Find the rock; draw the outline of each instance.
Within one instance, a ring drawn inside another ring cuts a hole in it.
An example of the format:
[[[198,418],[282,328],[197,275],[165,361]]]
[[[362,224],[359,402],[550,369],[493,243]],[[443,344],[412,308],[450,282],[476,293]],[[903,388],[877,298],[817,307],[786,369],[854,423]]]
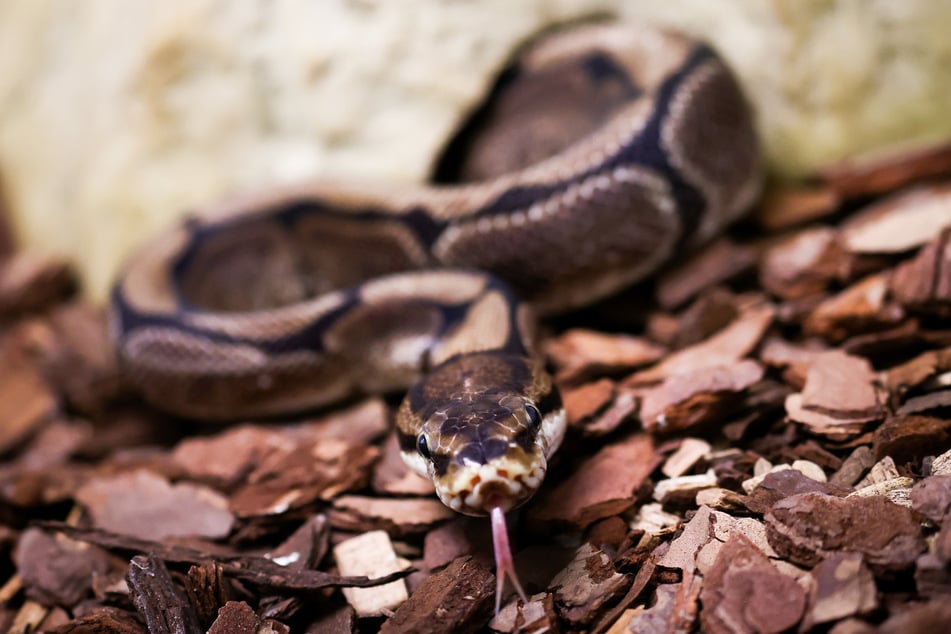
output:
[[[64,11],[58,5],[12,0],[0,7],[0,40],[6,45],[0,67],[0,157],[17,233],[26,243],[76,259],[89,292],[101,300],[120,262],[134,246],[187,211],[229,192],[332,173],[410,182],[425,177],[437,152],[465,113],[469,113],[517,44],[546,27],[578,17],[615,12],[626,18],[642,18],[708,36],[736,70],[757,110],[764,146],[775,167],[785,173],[805,173],[833,159],[900,141],[938,137],[951,129],[944,107],[951,99],[945,61],[950,45],[943,29],[951,11],[944,3],[910,0],[900,6],[817,3],[794,8],[743,1],[723,7],[697,0],[644,3],[604,0],[445,3],[423,0],[406,3],[236,3],[221,7],[211,0],[182,3],[90,3]]]

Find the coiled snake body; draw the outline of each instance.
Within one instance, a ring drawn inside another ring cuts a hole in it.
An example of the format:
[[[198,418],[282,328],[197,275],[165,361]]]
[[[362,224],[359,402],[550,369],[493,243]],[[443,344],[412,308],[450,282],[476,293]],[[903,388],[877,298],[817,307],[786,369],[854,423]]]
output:
[[[534,350],[532,310],[549,313],[585,305],[641,279],[685,247],[708,239],[749,207],[759,189],[761,167],[751,114],[732,75],[708,47],[678,35],[630,25],[588,25],[552,34],[524,51],[485,117],[484,133],[468,142],[462,171],[476,182],[446,186],[386,188],[339,184],[311,185],[242,198],[199,213],[134,256],[112,295],[113,328],[121,361],[146,398],[165,409],[192,418],[225,419],[272,415],[329,404],[356,393],[410,388],[398,412],[398,432],[406,463],[433,480],[440,499],[460,513],[493,515],[493,521],[528,499],[543,480],[548,459],[561,443],[565,422],[559,397]]]

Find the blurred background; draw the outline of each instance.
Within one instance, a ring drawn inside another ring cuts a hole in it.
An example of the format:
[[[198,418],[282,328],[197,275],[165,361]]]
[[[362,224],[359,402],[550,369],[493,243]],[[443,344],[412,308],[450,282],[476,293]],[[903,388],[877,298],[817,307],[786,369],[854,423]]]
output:
[[[0,182],[13,233],[22,244],[70,257],[77,264],[89,295],[102,300],[121,262],[134,248],[185,212],[225,195],[281,183],[335,175],[396,181],[425,181],[442,145],[479,101],[515,48],[543,28],[559,23],[604,14],[673,26],[708,39],[734,67],[757,111],[759,129],[776,178],[797,178],[833,161],[951,135],[951,0],[667,0],[660,2],[621,0],[276,0],[269,2],[226,2],[218,0],[4,0],[0,5]]]

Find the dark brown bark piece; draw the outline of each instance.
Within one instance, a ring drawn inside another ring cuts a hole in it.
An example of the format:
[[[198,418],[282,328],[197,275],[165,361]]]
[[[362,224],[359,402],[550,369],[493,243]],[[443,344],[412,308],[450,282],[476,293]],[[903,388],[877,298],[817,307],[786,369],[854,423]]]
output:
[[[841,292],[824,300],[815,307],[802,322],[803,331],[808,335],[821,337],[832,342],[839,342],[857,333],[880,331],[898,325],[905,316],[905,310],[889,301],[890,276],[885,273],[877,273],[869,276],[853,284]]]
[[[756,253],[751,247],[737,244],[728,238],[719,238],[689,257],[681,264],[661,275],[657,287],[657,299],[661,307],[668,310],[676,308],[694,297],[702,290],[727,281],[751,269],[755,265]]]
[[[603,614],[612,601],[625,591],[630,581],[627,577],[615,571],[610,557],[591,544],[585,543],[576,552],[571,562],[552,579],[550,588],[554,593],[556,603],[559,607],[560,614],[574,629],[590,623]]]
[[[890,280],[889,289],[893,298],[900,304],[912,310],[944,317],[951,315],[951,228],[946,228],[938,237],[923,248],[916,257],[901,264],[894,271]]]
[[[139,470],[112,477],[91,479],[76,492],[76,499],[86,507],[95,526],[104,530],[157,540],[177,536],[198,536],[215,539],[228,535],[234,522],[225,497],[206,487],[185,482],[174,485],[152,471]]]
[[[879,460],[889,455],[897,465],[919,464],[924,456],[933,455],[938,447],[951,447],[951,419],[925,416],[908,415],[890,417],[876,429],[873,435],[873,447],[875,459]]]
[[[845,198],[850,198],[878,194],[897,189],[910,183],[951,172],[951,142],[941,141],[916,148],[902,148],[886,151],[858,161],[848,159],[828,167],[821,171],[819,175],[822,181]]]
[[[782,573],[743,534],[734,534],[721,549],[712,568],[705,577],[700,597],[704,607],[700,617],[704,630],[713,634],[730,634],[748,632],[780,633],[794,627],[802,618],[806,602],[805,592],[793,578]]]
[[[155,557],[140,555],[132,558],[127,576],[131,596],[138,611],[152,632],[165,632],[177,634],[199,634],[203,631],[198,620],[197,614],[180,587],[174,583],[164,563]]]
[[[940,597],[926,603],[911,604],[905,608],[899,608],[896,613],[881,624],[877,630],[879,634],[925,634],[943,632],[951,621],[951,606],[948,602],[946,597]]]
[[[100,607],[65,624],[48,631],[47,634],[147,634],[146,628],[133,614],[111,607]]]
[[[28,596],[48,605],[72,606],[90,594],[94,575],[104,575],[119,568],[120,563],[102,549],[65,538],[58,538],[37,528],[28,528],[20,536],[12,556]]]
[[[360,445],[334,438],[310,440],[267,454],[247,477],[247,482],[231,495],[230,508],[239,517],[256,517],[281,514],[310,505],[317,500],[329,500],[345,491],[363,487],[369,482],[373,464],[379,455],[379,449],[373,446]]]
[[[912,250],[934,240],[945,227],[951,226],[951,183],[942,185],[920,186],[883,199],[869,206],[850,218],[841,228],[841,240],[844,248],[855,253],[898,253]]]
[[[218,561],[226,577],[239,580],[249,585],[288,594],[309,594],[326,587],[371,587],[388,583],[406,576],[412,570],[405,570],[374,579],[359,576],[347,577],[316,570],[291,570],[264,557],[248,556],[217,556],[211,553],[184,546],[170,545],[107,532],[102,530],[79,528],[56,522],[40,522],[36,525],[46,531],[54,531],[76,540],[95,544],[108,550],[129,553],[148,553],[152,556],[168,563],[198,565],[207,560]]]
[[[851,487],[844,487],[818,481],[808,477],[796,469],[785,469],[767,474],[760,483],[749,495],[745,501],[746,507],[751,511],[758,514],[765,514],[777,501],[793,495],[809,492],[819,492],[827,495],[844,496],[851,492]]]
[[[464,633],[477,631],[485,625],[491,615],[494,601],[495,577],[487,567],[469,556],[457,558],[450,566],[428,578],[380,629],[381,634],[401,632],[457,632]]]
[[[880,496],[842,498],[811,492],[790,496],[776,502],[765,517],[769,544],[782,556],[800,565],[814,566],[835,552],[857,552],[863,554],[867,563],[875,570],[900,570],[910,567],[924,547],[920,526],[910,509],[895,504]]]
[[[0,319],[9,319],[16,316],[45,310],[66,299],[77,289],[77,279],[74,271],[64,260],[41,255],[27,251],[20,251],[5,258],[0,264]]]
[[[255,634],[263,623],[248,603],[241,601],[229,601],[218,610],[217,617],[208,629],[206,634]]]
[[[824,292],[832,281],[838,277],[843,268],[844,255],[836,240],[836,231],[830,227],[813,227],[799,232],[767,249],[762,257],[759,273],[760,282],[766,290],[785,300],[793,300]]]
[[[286,539],[267,555],[270,559],[292,570],[317,568],[326,555],[329,549],[330,533],[330,527],[325,515],[319,514],[310,517],[302,524]]]
[[[327,614],[321,616],[310,623],[302,630],[305,634],[351,634],[356,631],[357,623],[356,615],[350,606],[344,605]]]
[[[562,398],[566,412],[568,424],[574,426],[581,426],[585,420],[592,418],[600,412],[607,408],[614,398],[616,390],[614,381],[606,378],[594,382],[567,389],[562,392]]]
[[[430,479],[421,477],[407,466],[403,460],[395,431],[388,435],[382,447],[382,455],[373,468],[372,483],[373,490],[379,494],[425,496],[434,494],[435,490]]]
[[[345,495],[334,500],[333,507],[328,515],[331,525],[341,530],[356,531],[384,530],[395,537],[420,534],[430,529],[437,524],[455,517],[454,512],[434,498],[414,499],[381,498],[352,495]]]
[[[843,462],[841,466],[829,479],[830,483],[851,487],[861,480],[862,478],[875,463],[876,461],[870,448],[866,445],[861,445],[854,450]]]
[[[754,215],[754,219],[763,227],[770,230],[779,230],[827,217],[838,209],[840,202],[839,195],[831,187],[821,185],[786,185],[769,188]]]
[[[919,386],[938,374],[951,370],[951,348],[943,348],[939,350],[929,350],[902,364],[889,368],[885,373],[885,384],[894,394],[901,396],[908,390]]]
[[[560,385],[577,384],[585,380],[608,374],[614,374],[650,364],[662,357],[664,349],[642,338],[625,335],[607,334],[585,329],[571,329],[547,343],[545,351],[557,370],[555,378]]]
[[[769,304],[756,303],[741,310],[739,317],[728,326],[702,342],[670,354],[655,366],[635,373],[624,382],[633,386],[648,385],[662,380],[670,376],[691,372],[707,367],[730,365],[747,356],[760,341],[775,318],[775,309]]]
[[[432,571],[447,565],[460,556],[471,555],[482,559],[485,564],[492,564],[492,543],[488,521],[484,518],[467,517],[460,515],[426,533],[424,543],[424,562],[426,569]]]
[[[790,418],[808,426],[812,432],[838,439],[847,438],[862,431],[867,424],[885,417],[884,393],[871,366],[866,360],[835,350],[819,354],[810,365],[802,393],[790,395],[786,400],[786,411]]]
[[[935,475],[924,479],[914,485],[910,494],[911,505],[915,510],[938,524],[945,522],[951,509],[951,475]]]
[[[7,339],[0,342],[0,422],[0,453],[4,453],[37,431],[40,426],[55,415],[57,408],[56,394],[49,387],[36,364],[31,361],[15,341]]]
[[[658,386],[645,391],[641,405],[640,418],[645,429],[654,433],[684,432],[698,426],[725,418],[740,401],[745,391],[763,377],[763,368],[758,362],[746,359],[730,365],[706,367],[696,371],[671,376]]]
[[[721,287],[714,287],[701,293],[679,317],[675,334],[671,341],[674,348],[679,349],[699,343],[727,326],[739,316],[741,300],[728,290]]]
[[[862,555],[857,553],[835,553],[820,563],[810,572],[814,581],[810,597],[810,604],[805,622],[808,627],[841,619],[852,616],[858,616],[870,613],[878,607],[877,590],[873,576],[864,563]]]
[[[647,434],[636,434],[626,439],[606,446],[580,465],[569,478],[554,487],[542,491],[529,513],[529,518],[535,522],[565,525],[580,530],[597,520],[619,514],[633,505],[633,494],[641,485],[659,463],[661,458],[654,449],[652,439]]]
[[[208,627],[215,619],[220,608],[230,600],[231,592],[229,587],[225,580],[221,565],[213,561],[207,561],[189,568],[185,583],[185,588],[189,601],[194,607],[199,623],[204,627]]]

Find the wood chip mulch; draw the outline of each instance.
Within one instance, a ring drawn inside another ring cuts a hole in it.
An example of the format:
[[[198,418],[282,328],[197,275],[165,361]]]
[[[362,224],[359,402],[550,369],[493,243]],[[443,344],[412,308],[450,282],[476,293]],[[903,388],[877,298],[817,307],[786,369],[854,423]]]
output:
[[[6,557],[0,580],[0,631],[21,632],[524,632],[935,632],[951,623],[951,154],[946,144],[865,163],[833,165],[808,182],[771,188],[751,218],[642,286],[592,309],[548,323],[545,349],[568,410],[571,430],[540,494],[510,519],[517,566],[530,601],[506,595],[500,615],[493,616],[495,582],[487,520],[457,516],[434,499],[431,486],[403,467],[391,429],[394,399],[370,398],[317,416],[216,427],[177,420],[145,406],[129,391],[111,353],[103,313],[77,297],[75,275],[63,261],[6,249],[0,263],[0,542]]]

